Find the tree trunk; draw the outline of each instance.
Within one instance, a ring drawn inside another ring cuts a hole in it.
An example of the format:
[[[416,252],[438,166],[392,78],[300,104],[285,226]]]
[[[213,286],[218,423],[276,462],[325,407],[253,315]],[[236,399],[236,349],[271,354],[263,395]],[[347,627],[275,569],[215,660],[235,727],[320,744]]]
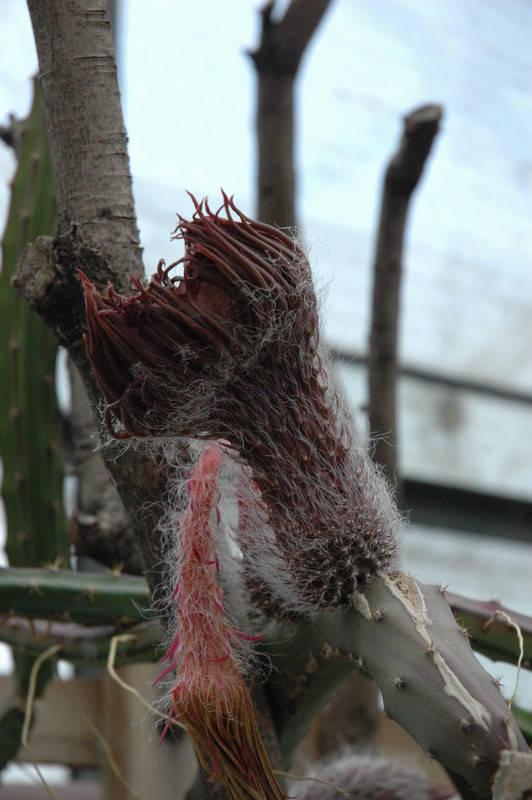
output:
[[[39,61],[39,72],[47,121],[59,230],[55,240],[41,238],[27,248],[19,266],[16,285],[34,309],[46,319],[80,371],[92,401],[97,405],[100,397],[85,350],[83,335],[85,328],[84,298],[77,272],[80,268],[101,289],[111,281],[120,292],[128,292],[130,274],[143,273],[127,149],[127,140],[118,86],[111,28],[103,0],[28,0]],[[149,459],[131,450],[118,459],[108,449],[103,452],[126,508],[137,511],[149,502],[159,502],[165,490],[166,476]],[[132,525],[142,544],[149,582],[153,590],[159,583],[160,547],[154,536],[153,515],[135,514]]]
[[[60,236],[75,229],[84,246],[94,248],[110,263],[109,270],[120,291],[128,289],[130,272],[139,273],[142,268],[127,149],[127,138],[122,112],[116,72],[112,32],[104,1],[78,0],[74,3],[63,0],[27,0],[39,58],[39,74],[44,97]],[[93,276],[106,281],[108,274]]]

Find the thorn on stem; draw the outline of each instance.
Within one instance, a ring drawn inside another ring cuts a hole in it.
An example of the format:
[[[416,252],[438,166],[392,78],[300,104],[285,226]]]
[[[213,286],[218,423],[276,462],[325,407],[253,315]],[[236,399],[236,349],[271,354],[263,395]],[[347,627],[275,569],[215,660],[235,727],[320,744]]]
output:
[[[406,683],[404,679],[399,676],[395,676],[391,678],[391,680],[396,689],[402,689],[405,687]]]
[[[464,733],[470,733],[473,729],[473,723],[469,720],[465,718],[461,718],[459,721],[459,730]]]
[[[434,656],[435,655],[439,652],[439,648],[435,646],[434,642],[432,640],[430,644],[425,649],[426,654],[430,656]]]
[[[468,628],[463,621],[460,621],[460,625],[459,626],[462,633],[467,639],[471,639],[471,635]]]

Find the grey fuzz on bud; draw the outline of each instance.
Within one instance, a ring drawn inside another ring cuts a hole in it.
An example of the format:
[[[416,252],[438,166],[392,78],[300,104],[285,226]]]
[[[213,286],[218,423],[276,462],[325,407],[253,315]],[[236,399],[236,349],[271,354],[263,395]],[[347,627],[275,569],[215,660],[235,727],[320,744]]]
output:
[[[416,766],[388,758],[356,753],[349,750],[342,754],[314,764],[309,774],[310,780],[297,781],[292,788],[299,800],[335,800],[343,795],[353,800],[443,800],[458,797],[454,788],[448,785],[434,786]]]

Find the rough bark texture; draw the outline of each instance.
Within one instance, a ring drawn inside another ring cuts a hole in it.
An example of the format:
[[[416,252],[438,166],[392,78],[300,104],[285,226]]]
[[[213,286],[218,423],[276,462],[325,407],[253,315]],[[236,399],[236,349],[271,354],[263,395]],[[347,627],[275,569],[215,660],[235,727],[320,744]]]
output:
[[[111,270],[123,289],[127,289],[129,272],[142,270],[127,150],[127,138],[122,115],[116,71],[112,33],[104,3],[85,0],[70,3],[65,0],[28,0],[39,60],[39,74],[47,111],[47,121],[60,235],[75,226],[84,244],[104,253],[112,264]]]
[[[82,338],[85,317],[83,296],[77,273],[80,268],[102,289],[110,281],[121,291],[128,291],[130,274],[143,272],[129,168],[126,133],[122,115],[116,72],[112,34],[104,3],[93,0],[29,0],[28,4],[35,36],[48,130],[59,228],[56,240],[41,239],[26,248],[15,283],[33,308],[46,319],[80,371],[92,401],[98,403],[99,395],[87,359]],[[143,457],[132,452],[108,464],[126,507],[137,511],[147,503],[161,500],[166,484],[165,476]],[[160,559],[158,543],[153,537],[153,517],[136,513],[133,521],[134,529],[142,544],[148,578],[153,589],[159,581],[158,566]]]
[[[369,353],[369,418],[371,434],[378,437],[375,444],[374,460],[383,466],[388,477],[396,486],[397,496],[400,501],[401,489],[397,466],[396,376],[397,372],[397,340],[404,236],[410,199],[421,177],[424,166],[440,124],[443,109],[437,105],[428,105],[416,109],[405,117],[403,136],[398,150],[389,163],[385,175],[374,267],[372,314]]]
[[[273,19],[275,3],[270,1],[262,9],[262,34],[259,49],[250,53],[256,69],[258,78],[258,99],[256,123],[258,154],[258,203],[257,216],[261,221],[280,226],[296,227],[296,173],[294,165],[294,132],[295,122],[294,99],[294,84],[303,53],[329,5],[331,0],[292,0],[283,18],[279,22]]]

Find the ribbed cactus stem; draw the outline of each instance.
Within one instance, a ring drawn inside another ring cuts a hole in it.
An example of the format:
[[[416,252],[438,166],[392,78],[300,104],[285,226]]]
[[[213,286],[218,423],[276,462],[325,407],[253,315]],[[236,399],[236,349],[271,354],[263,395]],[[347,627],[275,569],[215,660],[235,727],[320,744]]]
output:
[[[62,462],[60,456],[61,423],[55,395],[54,374],[57,347],[52,333],[12,287],[11,281],[26,243],[55,230],[55,210],[52,178],[40,89],[36,79],[33,105],[28,119],[20,124],[21,140],[17,153],[19,164],[12,186],[9,215],[2,241],[2,270],[0,279],[0,454],[3,464],[2,496],[5,508],[7,525],[6,551],[11,565],[41,565],[61,559],[65,566],[68,562],[68,547],[62,503]],[[25,697],[33,661],[24,650],[13,649],[18,695]],[[0,737],[8,739],[13,736],[12,717],[8,712],[0,721]],[[41,693],[53,670],[48,662],[39,673],[37,696]],[[11,747],[1,748],[0,770],[20,739],[14,738]]]
[[[150,605],[150,593],[144,578],[111,573],[75,573],[67,570],[28,568],[0,568],[0,621],[12,613],[32,619],[68,621],[88,625],[128,625],[144,621],[148,615],[147,610]]]
[[[4,470],[2,493],[6,511],[8,535],[6,548],[11,565],[41,565],[54,562],[58,556],[67,564],[68,552],[65,521],[62,509],[62,467],[60,455],[60,417],[55,396],[54,373],[57,347],[52,333],[10,284],[25,244],[43,234],[53,233],[55,226],[55,212],[51,171],[40,91],[36,81],[34,101],[30,115],[21,127],[23,131],[18,168],[13,182],[10,211],[2,242],[3,263],[0,285],[0,449]]]

